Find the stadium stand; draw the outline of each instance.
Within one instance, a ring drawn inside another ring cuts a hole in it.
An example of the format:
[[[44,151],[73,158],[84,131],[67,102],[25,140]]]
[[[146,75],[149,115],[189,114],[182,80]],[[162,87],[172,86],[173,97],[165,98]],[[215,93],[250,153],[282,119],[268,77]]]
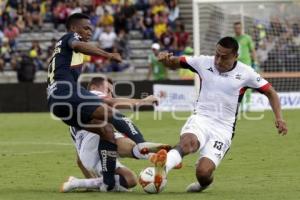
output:
[[[175,29],[181,24],[178,20],[180,11],[176,0],[137,0],[133,1],[127,0],[122,1],[114,0],[90,0],[84,1],[56,0],[52,1],[48,0],[9,0],[7,1],[1,1],[0,40],[1,47],[0,70],[0,82],[17,82],[17,74],[22,58],[27,57],[32,60],[35,67],[35,82],[45,82],[47,74],[47,60],[51,55],[51,47],[53,47],[54,41],[58,39],[65,33],[64,24],[69,15],[76,12],[81,12],[91,16],[92,23],[95,27],[95,33],[93,37],[93,42],[97,43],[103,48],[107,50],[121,53],[125,62],[120,65],[109,62],[102,58],[94,58],[86,57],[86,63],[83,71],[87,73],[98,73],[123,72],[120,76],[115,73],[111,75],[117,79],[135,79],[131,73],[138,73],[145,75],[148,68],[148,55],[151,51],[150,47],[153,42],[161,41],[163,49],[171,49],[179,55],[184,47],[178,47],[175,41],[180,35],[175,35]],[[146,24],[147,28],[152,34],[145,36],[144,23],[150,20],[152,24]],[[187,38],[181,45],[189,45]],[[147,12],[151,18],[146,20]],[[111,33],[106,32],[107,29],[111,29]],[[177,73],[173,73],[175,78],[177,77]],[[143,79],[141,75],[137,79]],[[165,34],[169,28],[170,32]]]
[[[77,12],[85,13],[91,16],[92,23],[95,27],[95,33],[93,37],[93,41],[109,51],[120,52],[125,62],[119,65],[109,62],[102,58],[86,57],[84,72],[89,73],[108,73],[116,79],[129,80],[144,80],[148,69],[148,55],[151,51],[152,43],[159,42],[163,50],[173,51],[177,55],[182,54],[184,48],[191,45],[193,40],[192,27],[192,1],[188,0],[90,0],[83,1],[59,0],[8,0],[0,2],[0,42],[1,46],[0,67],[0,83],[17,82],[17,74],[22,58],[27,56],[32,59],[35,67],[35,77],[34,82],[45,82],[47,74],[47,60],[51,55],[51,50],[55,41],[65,33],[64,24],[68,15]],[[261,70],[267,72],[283,72],[300,71],[300,27],[296,20],[288,23],[274,17],[263,24],[259,24],[250,18],[246,18],[247,31],[252,37],[256,44],[257,53]],[[202,19],[218,21],[217,9],[208,5],[203,7]],[[214,47],[208,38],[200,53],[211,54]],[[178,73],[171,71],[170,79],[178,79]],[[213,37],[214,31],[208,31],[209,37]],[[111,29],[111,32],[106,33],[105,29]],[[211,15],[212,10],[215,14]]]

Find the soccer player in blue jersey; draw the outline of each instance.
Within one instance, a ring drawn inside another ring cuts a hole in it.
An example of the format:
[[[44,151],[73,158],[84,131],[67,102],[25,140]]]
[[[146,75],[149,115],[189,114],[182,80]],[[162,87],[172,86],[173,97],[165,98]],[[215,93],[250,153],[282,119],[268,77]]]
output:
[[[115,127],[119,132],[124,133],[136,143],[141,143],[145,142],[144,138],[137,128],[125,120],[123,115],[106,104],[95,95],[79,85],[78,80],[83,62],[83,54],[90,55],[103,56],[109,59],[121,62],[122,60],[118,53],[109,53],[87,42],[92,37],[92,26],[89,17],[80,13],[75,13],[68,18],[66,25],[68,33],[61,37],[57,42],[51,58],[48,70],[48,106],[51,112],[69,126],[80,128],[99,135],[101,138],[99,145],[99,153],[102,164],[102,172],[106,191],[112,190],[115,185],[114,177],[116,165],[117,147],[115,143],[114,132]],[[160,147],[154,145],[149,147],[149,151]]]

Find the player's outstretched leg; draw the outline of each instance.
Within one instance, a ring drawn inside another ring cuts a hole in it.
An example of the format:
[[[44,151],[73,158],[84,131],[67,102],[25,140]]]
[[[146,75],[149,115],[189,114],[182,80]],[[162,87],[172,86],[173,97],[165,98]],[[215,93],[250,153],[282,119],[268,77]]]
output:
[[[145,138],[144,140],[142,133],[140,131],[130,119],[126,117],[122,114],[117,111],[115,111],[110,121],[116,129],[119,132],[124,134],[131,139],[136,143],[141,143],[145,142]]]
[[[71,192],[78,189],[101,190],[99,191],[103,192],[107,192],[106,188],[102,188],[105,187],[105,186],[103,182],[103,177],[86,179],[81,179],[71,176],[70,176],[66,182],[64,182],[60,188],[60,192],[64,193]],[[114,178],[116,183],[117,183],[112,190],[108,191],[111,192],[129,192],[132,190],[130,190],[125,186],[122,185],[121,177],[124,179],[123,177],[119,175],[115,175]]]
[[[163,150],[161,150],[155,154],[154,154],[150,157],[150,161],[154,164],[156,169],[155,172],[155,176],[158,180],[164,178],[170,170],[180,165],[184,156],[195,152],[199,149],[200,144],[197,137],[194,134],[190,133],[185,133],[181,136],[179,144],[173,149],[167,153],[167,151]]]
[[[93,119],[90,123],[95,125],[100,124],[101,124],[101,126],[93,128],[87,128],[86,130],[90,131],[91,132],[97,133],[100,135],[101,139],[99,142],[98,151],[99,149],[99,155],[102,165],[102,167],[103,181],[106,186],[106,190],[108,191],[113,189],[115,185],[115,181],[114,176],[116,167],[117,149],[117,145],[115,144],[114,131],[113,126],[110,124],[103,125],[103,122],[98,120]],[[105,188],[104,186],[101,188]]]
[[[60,192],[64,193],[73,191],[76,189],[99,189],[101,184],[103,183],[103,179],[102,177],[98,178],[83,179],[79,179],[75,177],[71,176],[70,176],[67,181],[62,184],[60,188]]]
[[[213,181],[213,173],[216,167],[215,166],[214,162],[208,158],[204,157],[202,157],[199,161],[196,168],[196,175],[198,182],[191,183],[186,189],[187,192],[200,192],[207,188]]]
[[[133,124],[131,120],[127,118],[119,112],[111,107],[105,104],[100,106],[93,112],[92,118],[94,119],[107,121],[113,125],[117,131],[123,134],[125,134],[136,143],[140,143],[145,142],[145,139],[144,139],[142,134],[138,128]]]
[[[181,164],[183,157],[187,155],[195,152],[199,149],[200,145],[200,143],[195,135],[191,133],[185,133],[181,135],[179,144],[174,148],[170,151],[168,152],[166,165],[166,169],[167,173],[174,168],[181,165]]]

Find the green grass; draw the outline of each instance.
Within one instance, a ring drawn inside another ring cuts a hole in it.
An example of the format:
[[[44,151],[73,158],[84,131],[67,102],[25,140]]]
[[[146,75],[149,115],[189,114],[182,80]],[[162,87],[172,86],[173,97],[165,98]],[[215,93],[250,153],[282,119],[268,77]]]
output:
[[[243,118],[239,120],[234,140],[230,151],[219,167],[215,174],[215,181],[211,188],[200,194],[188,194],[184,192],[186,185],[195,180],[194,173],[194,165],[198,154],[186,157],[184,161],[184,167],[180,170],[175,170],[170,173],[168,179],[168,184],[165,191],[158,195],[148,195],[143,192],[140,186],[136,187],[132,193],[121,194],[90,192],[81,192],[62,194],[58,192],[59,185],[70,175],[82,177],[80,172],[75,163],[75,152],[70,139],[67,126],[58,121],[53,121],[47,113],[39,114],[0,114],[0,200],[40,199],[38,200],[59,199],[120,199],[124,200],[131,199],[153,199],[186,200],[190,199],[221,200],[229,199],[246,200],[300,200],[300,128],[299,124],[300,110],[294,111],[285,111],[284,115],[289,125],[289,134],[285,137],[278,136],[274,127],[272,112],[264,112],[264,119],[257,121],[250,121]],[[152,112],[140,113],[140,119],[135,122],[144,133],[145,137],[149,140],[169,143],[173,145],[177,142],[180,129],[185,120],[177,121],[172,118],[170,113],[164,113],[161,120],[154,120]],[[137,173],[143,168],[150,164],[146,161],[138,161],[124,158],[123,162]],[[251,116],[257,116],[262,113],[252,113]],[[188,116],[188,113],[183,113],[179,116]]]

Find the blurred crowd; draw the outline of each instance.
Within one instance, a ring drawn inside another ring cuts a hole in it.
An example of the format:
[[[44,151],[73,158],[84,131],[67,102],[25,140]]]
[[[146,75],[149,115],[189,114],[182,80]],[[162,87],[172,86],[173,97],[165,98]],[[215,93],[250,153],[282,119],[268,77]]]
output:
[[[102,48],[109,52],[119,52],[122,56],[124,60],[128,60],[130,55],[130,48],[128,47],[129,31],[133,30],[140,31],[144,38],[160,44],[162,50],[168,50],[179,56],[189,42],[189,35],[185,30],[184,24],[179,21],[179,8],[177,4],[177,0],[0,0],[0,45],[1,49],[0,64],[0,71],[17,70],[21,67],[20,64],[23,58],[27,62],[33,63],[32,71],[47,70],[47,60],[51,55],[51,50],[55,42],[55,37],[51,45],[48,50],[42,49],[39,40],[33,41],[29,51],[19,51],[18,46],[18,38],[22,32],[26,32],[30,33],[41,32],[45,23],[52,23],[54,28],[53,32],[65,31],[64,25],[69,15],[79,12],[89,15],[94,29],[94,34],[92,40]],[[121,64],[111,62],[101,57],[85,57],[86,63],[84,69],[85,72],[102,72],[121,71],[125,69],[129,66],[129,62],[125,62]]]
[[[257,53],[257,57],[260,68],[264,71],[270,72],[283,71],[300,71],[300,22],[297,20],[288,20],[282,21],[279,17],[275,16],[270,18],[269,24],[258,23],[253,26],[253,30],[251,35],[255,44],[255,48]]]
[[[128,68],[130,64],[131,49],[129,47],[130,31],[134,30],[139,31],[142,35],[144,40],[151,40],[153,44],[158,44],[160,52],[166,50],[172,52],[176,55],[180,55],[184,54],[187,47],[191,45],[190,37],[189,33],[185,30],[185,26],[179,19],[180,11],[177,0],[0,0],[0,72],[14,70],[19,71],[27,65],[26,71],[33,73],[37,71],[47,71],[47,61],[51,56],[53,47],[57,38],[53,38],[50,45],[43,49],[41,38],[33,39],[30,49],[26,51],[19,49],[18,38],[23,32],[32,33],[42,32],[47,23],[52,25],[49,31],[56,33],[65,31],[64,25],[69,15],[78,12],[89,15],[94,29],[93,42],[109,52],[119,52],[125,61],[121,64],[112,62],[102,57],[85,57],[86,63],[83,70],[88,73],[101,72],[118,72]],[[250,32],[255,45],[258,63],[261,69],[265,71],[289,71],[299,69],[300,57],[300,32],[299,21],[282,20],[283,18],[275,17],[271,17],[269,21],[263,23],[255,22]],[[156,62],[153,56],[149,61],[150,65]],[[158,49],[158,45],[155,45],[156,49],[152,48],[153,54]]]

